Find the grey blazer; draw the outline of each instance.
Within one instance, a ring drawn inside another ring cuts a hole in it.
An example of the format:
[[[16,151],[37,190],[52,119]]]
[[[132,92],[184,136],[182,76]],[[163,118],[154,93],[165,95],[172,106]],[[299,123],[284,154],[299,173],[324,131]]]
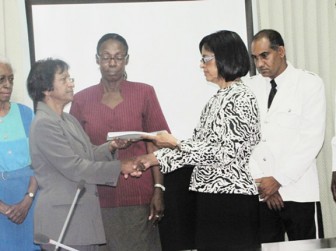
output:
[[[69,114],[65,113],[60,117],[43,102],[38,102],[36,114],[31,126],[30,141],[30,147],[32,164],[39,187],[39,194],[35,208],[34,227],[34,232],[44,234],[57,241],[71,205],[74,199],[79,181],[86,180],[85,189],[79,198],[78,203],[74,209],[73,214],[66,231],[62,243],[69,245],[88,245],[105,243],[105,235],[101,215],[97,191],[96,184],[102,184],[112,186],[116,186],[120,173],[120,162],[109,152],[107,143],[100,146],[95,146],[91,144],[89,139],[77,120]]]

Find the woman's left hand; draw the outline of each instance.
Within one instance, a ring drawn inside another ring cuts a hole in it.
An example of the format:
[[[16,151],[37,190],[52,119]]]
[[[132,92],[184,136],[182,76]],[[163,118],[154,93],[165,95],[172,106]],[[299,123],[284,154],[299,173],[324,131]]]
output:
[[[154,193],[151,201],[150,208],[150,214],[148,219],[152,221],[153,225],[156,226],[163,217],[164,215],[164,208],[163,191],[160,189],[154,189]]]
[[[23,200],[19,203],[18,204],[10,205],[8,209],[5,213],[5,214],[8,218],[10,220],[14,223],[19,224],[23,223],[23,222],[25,219],[32,204],[32,199],[27,196],[25,196]]]

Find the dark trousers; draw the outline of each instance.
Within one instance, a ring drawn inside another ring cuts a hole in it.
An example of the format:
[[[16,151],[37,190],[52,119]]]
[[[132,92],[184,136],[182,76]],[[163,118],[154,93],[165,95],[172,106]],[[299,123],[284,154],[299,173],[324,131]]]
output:
[[[286,232],[289,240],[300,240],[322,238],[324,237],[321,207],[319,202],[309,202],[305,203],[293,202],[284,202],[284,208],[279,211],[269,209],[266,203],[262,202],[260,204],[260,217],[261,239],[262,243],[285,241],[285,234]]]

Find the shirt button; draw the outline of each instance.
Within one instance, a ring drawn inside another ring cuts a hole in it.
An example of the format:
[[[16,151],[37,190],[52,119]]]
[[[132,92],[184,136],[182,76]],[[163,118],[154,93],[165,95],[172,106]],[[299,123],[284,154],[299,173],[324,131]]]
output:
[[[8,154],[11,155],[12,153],[12,151],[10,150],[8,150]]]
[[[267,161],[267,159],[265,158],[263,158],[263,161]]]

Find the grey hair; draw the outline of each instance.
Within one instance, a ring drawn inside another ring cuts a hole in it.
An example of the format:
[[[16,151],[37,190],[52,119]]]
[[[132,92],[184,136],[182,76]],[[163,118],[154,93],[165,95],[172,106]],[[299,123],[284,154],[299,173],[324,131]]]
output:
[[[0,55],[0,64],[2,64],[6,65],[10,67],[13,73],[14,73],[14,70],[12,65],[9,59],[6,57],[2,55]]]

